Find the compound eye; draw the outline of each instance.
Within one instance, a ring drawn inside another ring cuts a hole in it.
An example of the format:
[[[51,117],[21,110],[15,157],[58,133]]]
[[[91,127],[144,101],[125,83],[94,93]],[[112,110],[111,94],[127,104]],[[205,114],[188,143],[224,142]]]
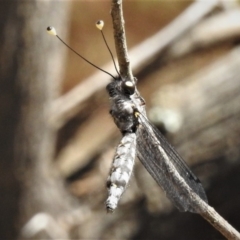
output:
[[[125,94],[130,95],[134,94],[135,92],[135,83],[131,82],[133,81],[126,80],[128,81],[124,81],[122,84],[122,87]]]

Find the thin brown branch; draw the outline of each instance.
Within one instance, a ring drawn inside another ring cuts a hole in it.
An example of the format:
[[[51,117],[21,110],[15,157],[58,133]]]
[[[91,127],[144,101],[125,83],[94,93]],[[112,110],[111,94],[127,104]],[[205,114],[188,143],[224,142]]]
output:
[[[240,234],[225,220],[211,207],[204,203],[188,186],[183,180],[181,183],[184,193],[188,195],[193,206],[199,214],[209,222],[220,232],[228,239],[240,239]],[[120,44],[124,44],[125,39],[124,34],[124,27],[123,23],[122,10],[118,3],[114,1],[114,4],[118,4],[115,10],[119,13],[112,13],[113,19],[116,15],[117,18],[116,25],[120,24],[122,27],[115,28],[115,36],[121,36],[119,42],[121,43],[116,43],[116,45]],[[127,49],[125,44],[125,48],[120,46],[118,52],[123,55],[120,65],[121,70],[121,74],[125,77],[129,77],[129,74],[131,74],[130,65],[128,58]],[[169,39],[169,44],[179,35],[174,33]],[[164,41],[163,35],[158,35],[158,40],[162,39]],[[175,178],[179,178],[178,173],[172,176]],[[180,32],[185,32],[187,28],[182,28]],[[161,50],[167,46],[163,44]],[[165,28],[165,34],[169,32]],[[67,160],[66,156],[64,156],[64,160]],[[118,35],[118,30],[119,28],[120,34]],[[197,16],[193,14],[193,18]],[[229,67],[229,63],[225,65]],[[185,16],[188,16],[187,11]],[[211,75],[212,71],[211,69],[210,73]],[[198,14],[197,17],[200,18]],[[187,20],[190,22],[192,20]],[[97,127],[99,128],[99,123]],[[203,13],[206,14],[206,11]],[[77,158],[79,159],[79,155]],[[194,25],[189,24],[192,26]],[[203,17],[203,15],[200,16]],[[150,55],[153,56],[155,55]]]
[[[186,124],[182,126],[176,137],[173,136],[180,150],[196,163],[205,159],[210,159],[211,155],[220,156],[224,154],[224,150],[221,146],[220,141],[226,141],[221,137],[233,134],[224,120],[231,117],[231,115],[238,113],[238,98],[234,97],[230,101],[229,96],[235,96],[236,92],[240,87],[239,81],[236,80],[236,76],[240,74],[239,68],[240,62],[240,50],[237,48],[220,58],[188,77],[184,83],[179,79],[179,83],[175,84],[173,88],[163,88],[161,92],[157,91],[157,95],[162,96],[156,104],[180,112]],[[71,144],[61,151],[56,162],[58,166],[64,176],[72,174],[76,168],[80,168],[85,164],[88,159],[96,154],[98,150],[95,146],[89,146],[89,142],[94,143],[101,147],[107,144],[112,137],[115,128],[109,115],[106,114],[107,109],[101,109],[101,111],[94,112],[88,120],[88,126],[83,126],[80,130],[76,132],[74,139],[71,140]],[[213,135],[208,136],[205,140],[201,140],[201,134],[194,134],[195,138],[189,137],[193,135],[194,131],[199,131],[206,128],[209,132],[216,131],[216,127],[213,123],[213,119],[217,122],[221,122],[221,135],[218,131],[217,137]],[[229,110],[223,112],[221,100],[226,99],[224,107]],[[201,145],[204,151],[197,150],[199,141],[205,142]],[[215,106],[215,117],[210,117],[213,111],[212,106]],[[193,156],[189,155],[190,149],[196,149]],[[222,86],[228,85],[228,89],[222,93]],[[214,92],[215,96],[207,97],[208,92]],[[147,89],[149,83],[143,83],[143,89]],[[95,137],[94,142],[88,138],[94,135]],[[194,107],[190,103],[197,102]],[[215,71],[215,69],[221,69],[221,71]],[[229,77],[230,72],[234,73]],[[217,110],[221,114],[216,114]],[[195,124],[199,128],[194,128]],[[81,151],[78,150],[81,145]],[[184,67],[181,64],[180,68]],[[209,123],[209,118],[212,121]],[[216,145],[216,138],[218,142]]]
[[[198,2],[194,3],[188,8],[184,12],[165,28],[132,49],[129,54],[131,56],[132,64],[132,70],[136,71],[149,63],[149,60],[154,58],[167,47],[171,45],[174,40],[175,40],[189,29],[196,25],[199,21],[212,11],[218,4],[218,0],[201,3]],[[55,128],[59,128],[64,125],[67,121],[80,112],[82,108],[81,104],[98,91],[103,89],[109,81],[109,79],[105,78],[99,81],[103,73],[97,72],[83,82],[78,85],[72,90],[53,102],[49,116],[49,121]],[[115,0],[116,7],[112,11],[115,32],[118,28],[120,32],[120,37],[116,37],[116,48],[119,59],[120,70],[123,77],[127,77],[132,79],[132,74],[130,68],[130,63],[128,55],[126,51],[127,49],[125,40],[123,37],[123,31],[121,23],[125,24],[122,15],[122,10]],[[114,71],[112,62],[101,68],[103,68],[110,72]],[[123,43],[123,47],[119,47],[118,41]],[[119,12],[115,11],[119,8]],[[114,35],[118,36],[116,32]]]
[[[240,233],[234,228],[222,217],[215,211],[215,209],[206,204],[207,206],[207,210],[199,214],[203,217],[203,218],[207,220],[210,224],[224,236],[228,239],[231,240],[239,240],[240,238]]]
[[[175,171],[171,171],[171,177],[177,182],[179,182],[179,187],[182,189],[183,195],[189,196],[188,197],[189,202],[195,211],[199,213],[209,222],[220,232],[228,239],[240,239],[240,234],[225,220],[212,208],[205,203],[205,202],[201,200],[199,196],[193,192],[193,191],[187,184],[179,174],[179,173]],[[123,77],[128,77],[132,79],[126,44],[126,40],[124,27],[124,23],[122,9],[122,1],[118,0],[113,0],[112,3],[112,12],[111,12],[113,20],[114,31],[115,43],[120,64],[120,71]],[[198,13],[198,11],[191,10],[191,14],[193,17],[193,22],[196,22],[199,17],[202,17]],[[186,31],[189,27],[182,26],[182,32]],[[173,22],[179,26],[176,21],[182,19],[177,19]],[[199,0],[196,4],[203,4]],[[176,38],[175,32],[171,35]],[[172,168],[171,164],[173,163],[169,162],[169,167]],[[193,11],[196,14],[192,15]],[[194,5],[191,7],[195,7]],[[168,156],[165,157],[168,158]]]
[[[122,0],[112,0],[112,6],[111,13],[113,25],[115,44],[115,46],[118,58],[119,65],[120,69],[120,73],[123,78],[129,79],[133,80],[133,76],[132,72],[129,58],[128,53],[124,26],[125,24],[123,16],[122,5]]]
[[[234,228],[222,217],[211,207],[200,198],[187,184],[179,174],[179,173],[175,171],[171,172],[171,177],[175,180],[179,181],[179,187],[181,188],[183,195],[187,195],[188,197],[189,202],[194,210],[198,213],[205,219],[217,230],[224,236],[228,239],[231,240],[240,240],[240,233]]]
[[[198,195],[193,192],[187,184],[183,181],[182,181],[180,186],[182,189],[184,194],[188,194],[189,198],[189,200],[191,203],[196,212],[197,212],[205,219],[217,230],[224,236],[228,239],[231,240],[239,240],[240,238],[240,233],[234,228],[222,217],[211,207],[201,199]],[[173,178],[181,178],[177,173],[171,172]]]

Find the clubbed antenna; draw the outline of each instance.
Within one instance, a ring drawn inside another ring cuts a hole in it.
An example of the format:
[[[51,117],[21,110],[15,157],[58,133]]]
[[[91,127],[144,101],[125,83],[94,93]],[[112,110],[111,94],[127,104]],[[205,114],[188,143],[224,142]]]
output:
[[[89,61],[84,57],[77,52],[73,49],[67,44],[58,36],[56,31],[54,27],[49,26],[48,28],[47,26],[47,32],[51,35],[55,36],[66,46],[77,55],[83,59],[85,61],[94,67],[107,74],[113,78],[114,79],[116,79],[113,75],[97,66]]]
[[[103,20],[99,20],[96,22],[96,26],[100,31],[101,33],[106,46],[107,46],[109,52],[113,61],[113,62],[115,69],[119,76],[120,78],[120,74],[116,66],[116,63],[115,63],[113,55],[108,45],[102,30],[104,26],[104,22]]]

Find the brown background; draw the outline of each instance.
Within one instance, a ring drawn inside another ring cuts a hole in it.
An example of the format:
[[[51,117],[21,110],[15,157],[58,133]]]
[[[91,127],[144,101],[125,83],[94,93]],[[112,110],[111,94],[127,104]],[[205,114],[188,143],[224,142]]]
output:
[[[104,202],[107,194],[105,184],[114,152],[120,138],[120,134],[114,125],[108,112],[108,97],[100,82],[108,81],[108,76],[102,74],[91,83],[88,78],[97,71],[68,50],[56,39],[45,34],[45,28],[49,25],[55,26],[59,34],[69,45],[98,66],[111,65],[110,56],[95,25],[96,20],[101,19],[105,21],[104,33],[115,56],[110,13],[111,1],[34,2],[20,1],[14,5],[6,2],[2,2],[0,24],[3,33],[1,39],[1,132],[1,170],[0,174],[1,194],[1,222],[0,233],[1,239],[15,239],[17,235],[21,239],[61,239],[65,238],[82,239],[225,239],[197,214],[179,213],[166,198],[160,189],[137,160],[130,184],[121,200],[118,208],[114,214],[105,214]],[[166,120],[160,121],[152,116],[151,120],[156,124],[185,159],[202,182],[209,198],[209,204],[238,229],[239,227],[240,176],[239,171],[240,118],[239,41],[240,25],[237,18],[231,17],[234,11],[240,11],[238,5],[228,4],[216,6],[192,28],[173,41],[162,52],[155,55],[141,66],[137,67],[134,73],[139,80],[139,88],[142,95],[146,100],[150,117],[154,109],[157,116],[162,116],[165,110],[169,110],[181,118],[178,130],[171,132],[166,128]],[[185,1],[124,1],[124,12],[127,40],[131,58],[131,49],[156,33],[169,24],[192,3]],[[88,93],[95,87],[93,93],[69,110],[68,114],[59,114],[67,105],[66,100],[75,101],[71,91],[81,84],[82,88],[76,95]],[[28,224],[37,213],[44,213],[49,219],[46,229],[33,231],[33,226]],[[212,26],[208,20],[216,20]]]

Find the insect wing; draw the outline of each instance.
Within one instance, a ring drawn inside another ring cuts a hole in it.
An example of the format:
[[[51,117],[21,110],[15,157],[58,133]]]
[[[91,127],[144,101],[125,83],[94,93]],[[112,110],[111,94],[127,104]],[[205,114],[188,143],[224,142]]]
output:
[[[181,176],[192,190],[203,200],[207,203],[207,198],[204,190],[200,181],[192,172],[189,168],[184,161],[176,151],[168,142],[165,138],[158,130],[155,126],[153,126],[143,114],[139,114],[139,122],[140,124],[137,131],[137,156],[144,166],[155,180],[162,188],[165,192],[168,197],[175,205],[180,211],[185,211],[196,212],[192,206],[189,200],[189,195],[187,191],[181,186],[181,182],[178,177],[174,177],[176,172]]]

